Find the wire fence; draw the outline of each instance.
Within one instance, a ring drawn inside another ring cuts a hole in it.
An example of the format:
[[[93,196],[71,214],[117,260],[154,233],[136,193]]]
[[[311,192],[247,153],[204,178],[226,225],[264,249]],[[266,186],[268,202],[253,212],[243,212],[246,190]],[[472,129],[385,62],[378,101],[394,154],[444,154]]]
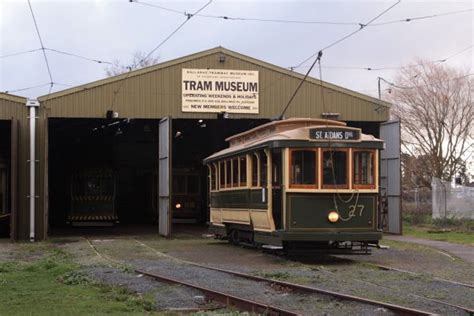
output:
[[[452,184],[451,182],[445,181],[438,178],[432,178],[431,187],[432,185],[432,219],[474,219],[474,187],[470,187]]]

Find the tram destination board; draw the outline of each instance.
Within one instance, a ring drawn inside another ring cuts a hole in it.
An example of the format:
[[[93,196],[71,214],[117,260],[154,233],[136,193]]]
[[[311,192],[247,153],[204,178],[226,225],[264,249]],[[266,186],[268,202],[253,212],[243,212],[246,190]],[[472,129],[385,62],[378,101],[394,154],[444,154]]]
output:
[[[329,127],[329,128],[323,127],[325,128],[313,128],[309,130],[310,139],[317,140],[338,140],[342,141],[353,140],[360,140],[360,130],[350,130],[338,128],[333,128]]]

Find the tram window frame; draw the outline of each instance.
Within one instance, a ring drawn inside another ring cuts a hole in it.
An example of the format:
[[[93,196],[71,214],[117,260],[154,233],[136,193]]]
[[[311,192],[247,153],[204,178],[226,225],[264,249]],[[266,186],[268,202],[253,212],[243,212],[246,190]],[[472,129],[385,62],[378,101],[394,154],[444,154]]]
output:
[[[319,177],[318,167],[319,161],[319,157],[318,148],[296,148],[290,149],[289,156],[289,171],[290,175],[289,180],[289,187],[291,188],[314,189],[318,189]],[[294,179],[293,166],[293,152],[313,152],[315,156],[314,157],[314,183],[309,184],[299,183],[293,183]]]
[[[214,168],[215,174],[215,187],[214,191],[219,191],[220,186],[219,183],[219,170],[218,165],[217,163],[213,163],[212,166],[213,170]]]
[[[231,188],[232,182],[232,160],[230,159],[226,159],[225,161],[226,179],[225,184],[225,188]]]
[[[321,150],[320,165],[320,169],[319,173],[321,177],[321,189],[349,189],[350,181],[350,165],[349,161],[351,157],[350,156],[349,148],[340,148],[334,149],[324,148]],[[345,184],[326,184],[324,181],[324,168],[325,170],[324,163],[324,157],[326,152],[332,152],[333,154],[339,152],[345,153],[346,160],[345,163],[346,170],[345,171]]]
[[[260,181],[260,159],[257,153],[254,153],[250,155],[251,163],[251,183],[250,183],[253,188],[259,187]]]
[[[234,187],[239,187],[239,158],[237,157],[235,157],[231,159],[231,175],[232,173],[230,187],[236,188]]]
[[[269,183],[268,178],[268,172],[269,158],[265,152],[260,152],[259,155],[259,163],[260,169],[259,176],[259,183],[260,187],[267,187]],[[266,163],[264,165],[263,162],[263,156],[264,158]]]
[[[214,166],[214,164],[208,164],[209,176],[209,189],[211,192],[216,190],[216,176]]]
[[[225,172],[226,165],[225,160],[221,160],[223,161],[219,161],[219,165],[220,181],[220,188],[225,188],[226,186],[226,170]]]
[[[243,156],[238,157],[239,165],[239,186],[242,187],[246,187],[247,185],[247,158],[245,155]]]
[[[353,149],[352,152],[352,182],[353,188],[358,189],[375,189],[376,187],[376,164],[375,166],[376,158],[376,152],[375,150],[367,149]],[[355,156],[359,153],[370,153],[371,155],[371,169],[372,183],[356,183],[356,168],[358,168],[358,166],[356,166],[356,161]]]

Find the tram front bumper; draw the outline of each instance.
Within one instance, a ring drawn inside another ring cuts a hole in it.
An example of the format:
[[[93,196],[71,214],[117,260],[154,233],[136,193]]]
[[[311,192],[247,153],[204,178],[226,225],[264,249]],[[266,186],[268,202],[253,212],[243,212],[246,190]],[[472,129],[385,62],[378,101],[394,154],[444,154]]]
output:
[[[275,234],[283,241],[365,241],[369,242],[381,240],[382,238],[382,232],[320,232],[298,232],[284,231],[280,231]]]

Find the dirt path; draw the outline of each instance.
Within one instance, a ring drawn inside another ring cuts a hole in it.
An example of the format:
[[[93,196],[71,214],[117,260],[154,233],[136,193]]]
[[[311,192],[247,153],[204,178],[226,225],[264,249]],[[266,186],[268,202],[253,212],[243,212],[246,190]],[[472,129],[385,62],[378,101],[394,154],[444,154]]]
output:
[[[403,242],[413,243],[426,246],[440,250],[446,252],[464,260],[471,263],[474,263],[474,247],[469,246],[465,245],[455,244],[447,242],[416,238],[415,237],[392,235],[385,235],[384,238],[385,239],[396,241]]]

